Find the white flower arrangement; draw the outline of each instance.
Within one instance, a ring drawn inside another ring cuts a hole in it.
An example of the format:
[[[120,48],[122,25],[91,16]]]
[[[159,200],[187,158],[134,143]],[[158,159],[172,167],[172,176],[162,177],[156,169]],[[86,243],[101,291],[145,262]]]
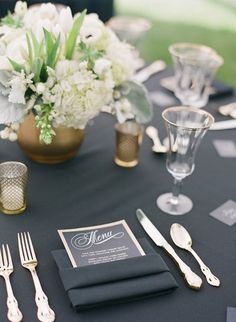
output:
[[[123,122],[127,119],[136,118],[140,123],[150,120],[152,113],[151,105],[144,87],[132,81],[136,67],[136,63],[131,46],[120,41],[112,31],[102,23],[96,14],[86,15],[86,11],[79,13],[73,17],[69,6],[59,12],[52,3],[43,4],[38,8],[27,8],[26,2],[17,1],[14,13],[10,13],[0,21],[0,93],[0,124],[6,124],[5,129],[0,132],[1,137],[16,141],[18,128],[28,113],[34,112],[37,127],[40,128],[40,140],[47,144],[51,143],[55,134],[53,128],[61,126],[84,129],[89,121],[97,115],[104,106],[110,105],[119,122]]]

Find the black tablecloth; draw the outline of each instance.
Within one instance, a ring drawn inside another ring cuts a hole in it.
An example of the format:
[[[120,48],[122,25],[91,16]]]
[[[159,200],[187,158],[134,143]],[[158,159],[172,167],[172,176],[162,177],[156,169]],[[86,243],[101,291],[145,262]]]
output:
[[[170,322],[226,322],[226,306],[236,306],[236,226],[229,227],[209,216],[210,212],[229,199],[236,200],[236,158],[219,158],[212,144],[213,139],[229,139],[236,140],[236,130],[220,131],[209,131],[201,144],[196,160],[196,167],[194,173],[184,181],[183,192],[190,196],[194,203],[194,208],[190,213],[183,216],[173,216],[162,213],[156,206],[156,197],[162,193],[171,190],[172,180],[165,167],[165,155],[156,155],[152,152],[150,139],[145,136],[140,155],[140,165],[131,169],[126,169],[116,166],[113,161],[115,145],[114,124],[115,120],[109,114],[103,114],[96,119],[93,126],[87,128],[85,140],[78,155],[75,159],[59,165],[41,165],[28,160],[16,144],[4,141],[0,141],[0,162],[8,160],[17,160],[25,162],[29,168],[28,207],[24,214],[15,216],[0,215],[0,243],[10,243],[15,267],[12,283],[26,322],[36,321],[36,309],[34,301],[34,289],[29,272],[21,267],[18,252],[16,234],[21,231],[30,231],[33,239],[39,261],[38,272],[44,289],[56,314],[58,322],[132,322],[145,322],[149,321]],[[206,263],[221,280],[221,288],[214,288],[207,284],[196,262],[187,252],[176,248],[178,253],[203,279],[203,288],[198,292],[187,288],[175,265],[165,252],[154,246],[169,266],[180,287],[173,294],[137,302],[110,306],[81,313],[75,313],[70,306],[69,301],[61,283],[55,263],[51,255],[52,250],[61,248],[61,242],[57,233],[57,229],[88,226],[126,219],[137,238],[146,236],[134,214],[137,208],[142,208],[170,243],[169,227],[172,223],[178,222],[184,225],[192,235],[194,248]],[[236,100],[236,95],[209,102],[207,109],[218,119],[224,119],[217,114],[217,105]],[[155,116],[151,124],[159,126],[161,138],[165,137],[165,130],[160,114],[164,107],[154,105]],[[6,310],[3,278],[0,282],[0,303],[1,321],[6,321]],[[160,90],[158,79],[166,75],[162,73],[147,82],[149,90]]]

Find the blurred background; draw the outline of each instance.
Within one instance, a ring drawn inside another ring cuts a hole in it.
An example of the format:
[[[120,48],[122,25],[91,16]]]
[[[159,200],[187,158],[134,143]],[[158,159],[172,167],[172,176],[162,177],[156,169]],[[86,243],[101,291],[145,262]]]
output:
[[[147,61],[152,61],[158,59],[162,59],[169,64],[171,64],[171,59],[168,50],[169,45],[176,42],[192,42],[205,44],[216,49],[219,54],[222,55],[225,61],[223,66],[219,70],[216,77],[236,87],[236,0],[115,0],[115,13],[121,15],[130,15],[141,16],[150,19],[152,27],[146,34],[139,46],[142,57]]]
[[[67,0],[47,1],[44,2],[54,2],[69,5],[75,13],[87,7],[89,12],[97,12],[103,21],[107,21],[114,15],[120,15],[142,17],[150,21],[152,26],[146,33],[139,37],[138,47],[142,58],[149,62],[159,59],[164,60],[167,64],[171,64],[170,56],[168,52],[168,48],[170,44],[178,42],[191,42],[205,44],[215,49],[224,58],[225,62],[217,74],[217,78],[236,87],[236,0],[113,0]],[[16,1],[10,0],[0,0],[0,16],[6,15],[7,10],[13,10]],[[43,0],[27,0],[29,5],[43,2]]]

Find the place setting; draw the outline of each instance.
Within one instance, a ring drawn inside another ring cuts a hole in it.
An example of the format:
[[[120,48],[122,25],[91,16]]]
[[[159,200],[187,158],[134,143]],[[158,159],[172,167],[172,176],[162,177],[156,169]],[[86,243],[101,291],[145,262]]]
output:
[[[235,132],[235,94],[233,85],[215,79],[229,58],[213,43],[189,42],[168,40],[158,56],[149,51],[150,63],[141,49],[151,35],[152,42],[156,44],[152,19],[118,15],[104,20],[89,7],[77,10],[75,5],[44,3],[31,5],[18,0],[4,18],[0,18],[0,143],[2,153],[0,163],[0,274],[2,281],[0,304],[2,320],[11,322],[32,321],[50,322],[81,321],[111,322],[154,321],[157,317],[160,321],[183,322],[235,322],[234,284],[236,204],[234,181],[236,149]],[[168,58],[172,63],[172,67],[167,66]],[[163,60],[164,51],[167,58]]]

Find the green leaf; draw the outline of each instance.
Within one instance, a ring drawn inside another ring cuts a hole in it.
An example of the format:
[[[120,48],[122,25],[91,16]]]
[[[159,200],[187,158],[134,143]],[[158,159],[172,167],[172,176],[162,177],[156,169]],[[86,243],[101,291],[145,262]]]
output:
[[[33,45],[34,51],[35,56],[38,57],[40,56],[41,52],[41,43],[39,43],[34,33],[32,31],[31,33],[31,37]]]
[[[130,81],[126,81],[121,85],[119,89],[122,95],[126,97],[132,105],[134,115],[135,115],[136,120],[140,123],[144,123],[148,122],[152,119],[153,115],[152,103],[151,102],[149,98],[148,93],[145,87],[142,85],[138,83]]]
[[[13,60],[9,58],[8,59],[9,61],[16,72],[22,72],[20,71],[25,70],[23,65],[19,64]]]
[[[69,34],[65,44],[65,55],[66,59],[71,60],[73,56],[76,44],[76,40],[78,36],[87,11],[85,9],[80,15],[74,22],[73,26]]]
[[[8,11],[8,15],[7,15],[1,19],[0,20],[0,25],[6,25],[10,27],[19,28],[23,26],[23,21],[21,17],[14,16],[10,11]]]
[[[28,33],[26,33],[27,44],[28,50],[29,60],[30,66],[32,69],[33,59],[33,51],[30,38]]]
[[[51,33],[44,29],[44,33],[46,45],[47,53],[46,65],[52,68],[54,68],[58,57],[57,56],[58,49],[60,44],[60,35],[58,36],[56,40],[54,38]]]
[[[39,57],[37,57],[34,61],[32,67],[32,71],[34,75],[34,78],[33,79],[35,83],[39,82],[40,81],[40,77],[41,71],[43,64],[43,60]]]
[[[43,27],[44,33],[44,35],[46,46],[48,52],[51,52],[52,49],[54,44],[54,40],[52,34],[44,28]]]

